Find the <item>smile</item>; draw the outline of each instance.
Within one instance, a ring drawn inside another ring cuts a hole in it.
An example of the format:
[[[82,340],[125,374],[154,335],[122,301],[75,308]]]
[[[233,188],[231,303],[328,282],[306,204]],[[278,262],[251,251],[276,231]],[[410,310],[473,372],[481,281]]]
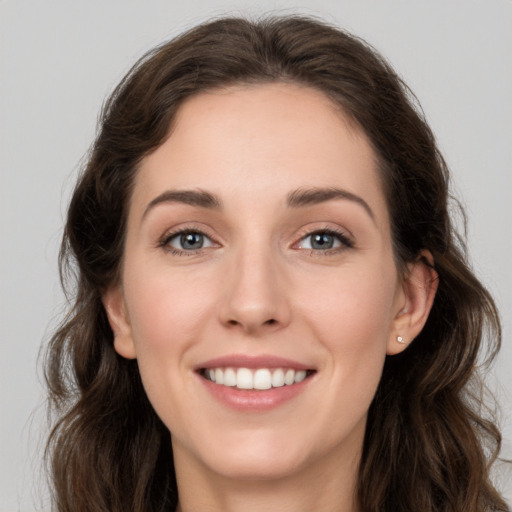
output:
[[[312,374],[313,370],[297,370],[289,368],[257,368],[257,369],[225,367],[205,368],[201,373],[204,378],[219,385],[245,390],[266,390],[300,383]]]

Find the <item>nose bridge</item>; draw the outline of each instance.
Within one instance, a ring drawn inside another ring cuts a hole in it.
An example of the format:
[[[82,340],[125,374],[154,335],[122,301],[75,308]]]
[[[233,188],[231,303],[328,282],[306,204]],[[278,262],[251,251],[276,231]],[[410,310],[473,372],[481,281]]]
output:
[[[262,330],[276,329],[288,323],[290,315],[282,273],[277,251],[267,240],[257,240],[253,238],[239,242],[232,250],[231,258],[229,258],[229,270],[226,279],[226,291],[221,308],[221,320],[225,325],[236,326],[252,333]]]

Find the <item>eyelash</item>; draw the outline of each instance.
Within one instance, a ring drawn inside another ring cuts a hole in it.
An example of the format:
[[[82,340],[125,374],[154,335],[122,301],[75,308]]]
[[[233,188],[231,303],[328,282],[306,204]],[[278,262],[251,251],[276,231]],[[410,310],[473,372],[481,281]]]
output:
[[[342,231],[331,228],[322,228],[304,234],[294,246],[315,235],[324,234],[336,238],[340,243],[339,247],[324,249],[308,249],[311,256],[336,255],[343,251],[354,247],[354,242]],[[164,236],[157,245],[174,256],[192,256],[197,254],[209,247],[203,247],[193,250],[177,249],[169,245],[172,240],[184,235],[191,234],[198,234],[208,239],[213,245],[216,244],[212,237],[200,229],[195,228],[191,229],[188,228],[175,231]]]
[[[184,229],[181,229],[165,235],[161,240],[158,245],[158,246],[162,248],[167,252],[174,256],[192,256],[200,253],[206,247],[202,247],[198,249],[192,250],[177,249],[169,245],[172,240],[178,237],[189,234],[198,234],[210,240],[214,245],[215,243],[211,236],[206,233],[202,230],[197,228],[188,228]]]
[[[348,249],[354,248],[354,243],[343,231],[325,227],[327,228],[316,229],[303,235],[295,245],[315,235],[322,234],[334,237],[340,242],[341,246],[327,249],[308,249],[311,256],[331,256],[336,255]]]

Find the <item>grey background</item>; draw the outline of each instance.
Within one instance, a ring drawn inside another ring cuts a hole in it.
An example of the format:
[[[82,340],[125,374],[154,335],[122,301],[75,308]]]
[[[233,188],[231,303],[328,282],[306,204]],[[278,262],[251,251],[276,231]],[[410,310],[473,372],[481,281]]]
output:
[[[488,382],[499,396],[506,454],[512,457],[512,227],[512,127],[512,0],[432,0],[426,1],[384,0],[362,1],[348,0],[260,1],[257,7],[250,1],[195,0],[181,1],[147,0],[107,0],[68,1],[0,0],[0,353],[0,508],[1,512],[49,510],[40,458],[46,429],[41,371],[36,369],[39,346],[64,308],[57,275],[57,254],[65,208],[78,166],[94,135],[96,119],[103,100],[137,57],[154,45],[211,16],[229,13],[248,14],[297,12],[318,15],[367,39],[386,55],[417,94],[453,172],[454,192],[466,205],[470,220],[468,238],[476,272],[495,295],[503,316],[504,346]],[[501,472],[501,484],[508,478],[507,498],[512,501],[512,477]]]

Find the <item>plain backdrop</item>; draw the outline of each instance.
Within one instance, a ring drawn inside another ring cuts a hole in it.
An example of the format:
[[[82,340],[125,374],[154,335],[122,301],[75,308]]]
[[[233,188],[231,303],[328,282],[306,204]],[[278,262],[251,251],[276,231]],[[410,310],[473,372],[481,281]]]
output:
[[[258,1],[187,0],[85,0],[0,0],[0,301],[0,512],[49,510],[41,459],[46,427],[42,381],[37,359],[40,346],[64,308],[57,274],[57,252],[66,205],[81,160],[94,136],[97,116],[104,99],[136,59],[149,48],[210,17],[223,14],[302,13],[319,16],[367,39],[391,61],[417,95],[453,173],[453,190],[466,206],[469,217],[468,239],[475,271],[493,293],[503,314],[504,344],[489,383],[499,396],[506,454],[511,457],[512,425],[512,177],[512,0],[437,0],[350,0]],[[512,501],[511,482],[506,495]]]

